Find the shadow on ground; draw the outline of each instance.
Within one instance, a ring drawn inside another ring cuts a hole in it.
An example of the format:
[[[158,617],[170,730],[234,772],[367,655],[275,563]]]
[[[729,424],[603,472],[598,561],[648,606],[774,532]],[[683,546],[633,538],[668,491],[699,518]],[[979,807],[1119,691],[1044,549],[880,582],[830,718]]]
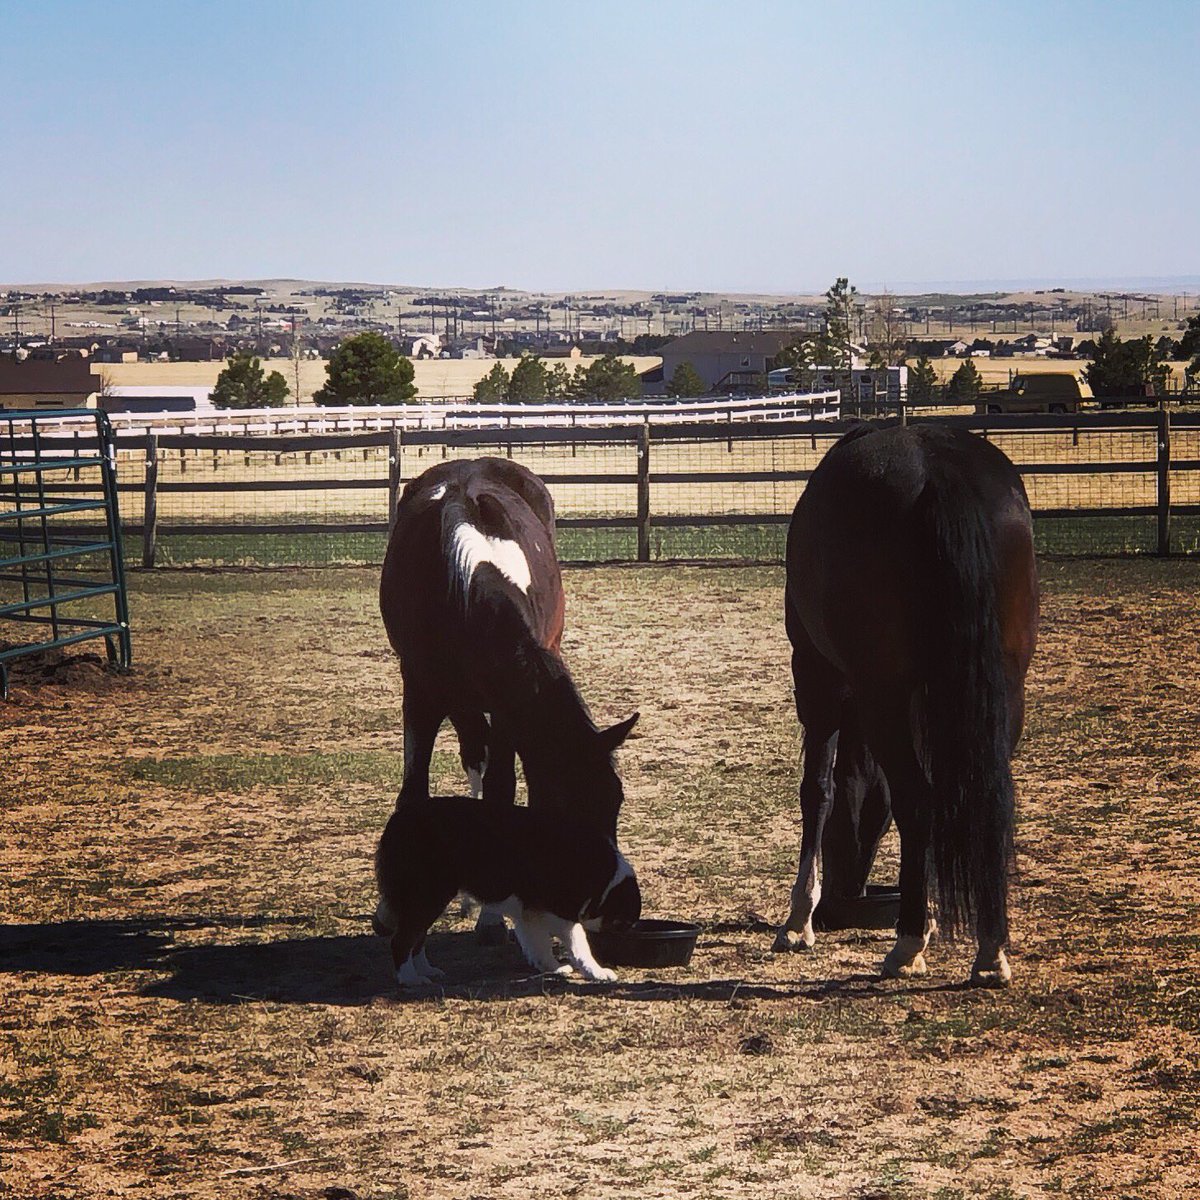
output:
[[[868,975],[778,983],[754,983],[741,979],[656,978],[623,980],[613,984],[589,984],[580,980],[529,974],[515,946],[479,947],[472,933],[434,933],[428,943],[430,959],[447,973],[437,986],[400,992],[393,984],[387,942],[365,931],[343,935],[280,936],[265,940],[249,940],[257,932],[303,927],[310,923],[306,917],[245,917],[228,915],[131,919],[0,926],[0,972],[74,976],[144,973],[152,977],[128,981],[142,995],[217,1003],[257,1001],[358,1006],[373,1002],[402,1003],[447,997],[487,1002],[575,990],[622,1000],[648,1002],[686,998],[727,1003],[736,1000],[821,1000],[953,990],[961,986],[930,982],[886,983]]]

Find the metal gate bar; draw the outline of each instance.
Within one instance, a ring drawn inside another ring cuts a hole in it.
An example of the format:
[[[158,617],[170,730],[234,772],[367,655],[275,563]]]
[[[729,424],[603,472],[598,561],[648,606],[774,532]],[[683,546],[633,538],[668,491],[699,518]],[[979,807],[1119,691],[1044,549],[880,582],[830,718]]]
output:
[[[113,433],[106,414],[90,410],[61,410],[53,412],[0,412],[0,572],[0,584],[19,585],[19,600],[4,596],[0,606],[0,636],[8,632],[12,621],[41,630],[49,628],[50,638],[0,641],[0,698],[8,695],[8,663],[22,656],[60,648],[94,638],[104,638],[109,660],[126,670],[132,662],[127,596],[119,516]],[[114,609],[111,619],[81,614],[78,606],[111,595]],[[104,515],[93,529],[59,525],[55,518],[91,512]],[[70,472],[77,482],[85,471],[99,472],[95,483],[67,483],[54,472]],[[61,491],[97,493],[85,498],[62,496]],[[80,439],[94,441],[81,450]]]

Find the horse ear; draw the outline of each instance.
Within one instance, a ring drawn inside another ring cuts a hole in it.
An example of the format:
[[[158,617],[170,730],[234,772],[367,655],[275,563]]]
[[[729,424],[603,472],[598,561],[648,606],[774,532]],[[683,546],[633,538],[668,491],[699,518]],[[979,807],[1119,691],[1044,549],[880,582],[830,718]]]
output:
[[[635,712],[631,717],[604,730],[599,731],[600,744],[605,753],[610,754],[620,747],[626,739],[639,718],[640,714]]]

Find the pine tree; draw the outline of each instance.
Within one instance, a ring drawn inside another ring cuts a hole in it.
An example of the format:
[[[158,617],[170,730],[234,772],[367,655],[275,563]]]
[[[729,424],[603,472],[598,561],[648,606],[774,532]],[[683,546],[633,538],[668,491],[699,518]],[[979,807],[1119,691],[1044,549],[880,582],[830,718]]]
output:
[[[473,391],[473,398],[478,403],[502,403],[508,399],[510,379],[502,363],[497,361],[486,375],[476,382]]]
[[[333,353],[328,367],[326,384],[313,395],[316,404],[337,406],[363,404],[395,405],[414,399],[417,390],[413,383],[415,373],[412,362],[400,354],[390,341],[379,333],[367,332],[346,339]]]
[[[219,409],[244,409],[283,406],[290,391],[284,378],[277,370],[265,376],[260,358],[247,352],[238,352],[229,358],[226,366],[219,375],[211,395],[212,404]]]
[[[953,375],[947,390],[947,398],[960,404],[974,403],[982,392],[982,380],[972,358],[967,358]]]
[[[704,395],[708,390],[704,382],[690,361],[684,361],[677,366],[666,386],[666,392],[670,397],[685,398],[698,397]]]
[[[928,404],[933,402],[938,381],[936,372],[927,356],[921,355],[908,375],[908,403],[913,404]]]
[[[549,391],[549,372],[541,360],[535,356],[523,355],[514,367],[508,384],[507,397],[511,403],[540,403],[546,401]]]

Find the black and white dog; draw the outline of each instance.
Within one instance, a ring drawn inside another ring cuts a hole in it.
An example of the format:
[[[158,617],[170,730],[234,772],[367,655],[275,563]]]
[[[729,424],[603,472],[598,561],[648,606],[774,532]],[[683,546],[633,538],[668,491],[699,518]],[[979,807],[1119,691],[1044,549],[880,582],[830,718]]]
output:
[[[426,932],[460,890],[484,904],[495,905],[514,922],[517,939],[528,962],[535,970],[562,975],[575,968],[590,981],[613,981],[617,975],[594,961],[583,924],[630,925],[640,917],[641,895],[633,868],[607,836],[588,825],[564,819],[561,815],[500,802],[454,797],[402,797],[382,833],[375,860],[380,899],[375,919],[376,932],[389,935],[397,982],[402,986],[424,985],[444,973],[429,964],[424,952]],[[553,939],[558,938],[570,963],[560,965],[554,954]]]

